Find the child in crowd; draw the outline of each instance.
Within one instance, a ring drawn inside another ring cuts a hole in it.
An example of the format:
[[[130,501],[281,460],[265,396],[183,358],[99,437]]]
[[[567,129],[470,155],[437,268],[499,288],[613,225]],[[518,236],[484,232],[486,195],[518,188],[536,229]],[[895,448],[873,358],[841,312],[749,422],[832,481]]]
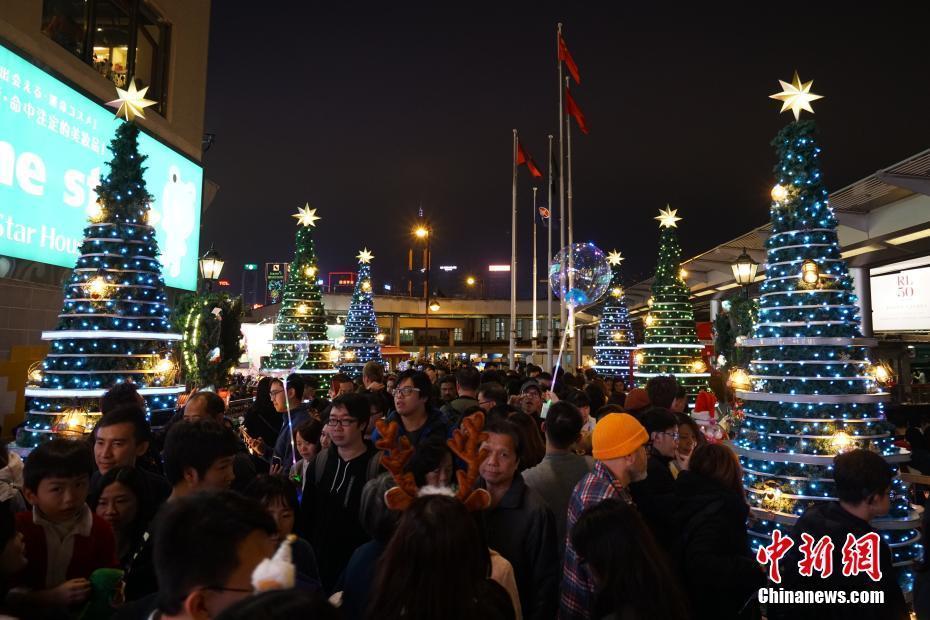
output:
[[[89,575],[96,569],[117,566],[114,535],[108,523],[93,513],[86,503],[90,478],[94,468],[93,454],[87,443],[64,439],[54,439],[40,445],[30,453],[24,468],[24,490],[26,499],[33,509],[16,515],[17,528],[24,538],[28,565],[14,580],[15,584],[30,588],[30,592],[22,593],[23,601],[31,606],[50,608],[68,607],[85,601],[90,593]]]
[[[112,528],[115,534],[117,555],[121,568],[127,568],[135,551],[142,545],[144,535],[155,512],[144,473],[138,469],[131,467],[116,467],[108,471],[101,479],[98,486],[91,498],[90,503],[97,515],[105,520]]]
[[[299,481],[299,486],[302,492],[306,479],[308,469],[318,453],[323,425],[318,418],[310,418],[299,425],[295,431],[295,442],[297,451],[301,458],[291,467],[290,477]]]

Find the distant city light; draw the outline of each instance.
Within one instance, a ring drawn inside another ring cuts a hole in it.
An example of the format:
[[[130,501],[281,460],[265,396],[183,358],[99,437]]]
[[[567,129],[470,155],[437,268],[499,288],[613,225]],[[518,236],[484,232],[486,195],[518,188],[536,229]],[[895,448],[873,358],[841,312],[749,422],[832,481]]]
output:
[[[438,268],[443,271],[449,272],[457,270],[457,266],[455,265],[442,265]]]
[[[384,290],[389,291],[393,290],[391,284],[385,283],[383,286]]]
[[[510,264],[505,265],[488,265],[488,272],[510,272]]]

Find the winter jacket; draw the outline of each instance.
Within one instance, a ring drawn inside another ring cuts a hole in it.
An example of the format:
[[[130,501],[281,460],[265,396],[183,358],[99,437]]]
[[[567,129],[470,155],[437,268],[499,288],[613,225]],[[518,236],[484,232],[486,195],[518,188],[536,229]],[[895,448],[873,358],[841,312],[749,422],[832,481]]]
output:
[[[689,471],[682,471],[675,482],[677,505],[673,516],[678,536],[677,552],[673,559],[681,575],[681,582],[689,597],[694,620],[722,620],[740,618],[753,618],[757,610],[756,591],[766,583],[765,575],[751,552],[746,527],[749,510],[743,495],[724,487],[716,481]]]
[[[769,586],[786,590],[831,591],[884,591],[884,603],[880,605],[835,604],[767,605],[768,620],[880,620],[906,620],[909,616],[903,594],[898,584],[897,573],[892,564],[891,550],[884,539],[880,539],[879,552],[879,566],[882,578],[876,583],[863,572],[847,577],[843,577],[843,547],[850,533],[858,538],[875,531],[869,523],[846,511],[837,501],[815,505],[808,509],[797,521],[790,534],[794,544],[779,563],[782,580],[781,584]],[[817,541],[829,535],[833,543],[833,574],[824,579],[816,570],[810,578],[798,574],[798,561],[803,557],[799,549],[802,542],[802,533],[807,533]]]
[[[524,618],[529,620],[554,618],[557,610],[559,579],[559,560],[554,517],[540,495],[528,487],[518,473],[498,505],[483,512],[489,547],[497,551],[512,564],[516,579]]]
[[[453,430],[446,416],[439,409],[427,408],[427,420],[421,428],[415,431],[407,431],[404,426],[402,417],[395,410],[388,413],[384,419],[385,423],[397,422],[399,427],[398,440],[405,435],[415,449],[419,442],[428,437],[436,435],[445,438],[451,438]],[[371,442],[375,443],[381,436],[376,427],[371,434]]]

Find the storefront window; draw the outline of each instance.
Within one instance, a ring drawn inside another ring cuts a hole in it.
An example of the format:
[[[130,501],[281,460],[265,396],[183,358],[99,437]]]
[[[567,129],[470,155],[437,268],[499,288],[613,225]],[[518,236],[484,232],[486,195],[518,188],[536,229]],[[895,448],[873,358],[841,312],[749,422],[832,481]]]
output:
[[[134,77],[137,88],[149,87],[146,98],[158,102],[154,109],[164,115],[166,96],[166,75],[168,63],[170,27],[153,8],[141,0],[44,0],[42,32],[88,63],[104,77],[123,89],[127,86],[129,77]]]
[[[453,336],[454,342],[462,342],[464,338],[463,335],[463,329],[461,328],[454,328],[453,331]]]
[[[494,321],[494,336],[495,340],[499,341],[505,339],[505,319],[501,318],[495,318]]]
[[[399,333],[401,345],[410,345],[414,344],[414,329],[400,329]]]

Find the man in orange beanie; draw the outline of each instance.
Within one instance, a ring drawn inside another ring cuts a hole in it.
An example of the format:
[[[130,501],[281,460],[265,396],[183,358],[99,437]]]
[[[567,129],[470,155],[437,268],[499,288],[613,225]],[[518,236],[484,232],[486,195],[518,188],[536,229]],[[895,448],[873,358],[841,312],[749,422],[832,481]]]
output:
[[[613,413],[605,416],[598,422],[592,434],[592,446],[595,463],[592,471],[580,480],[574,489],[568,508],[566,531],[569,535],[566,541],[559,615],[559,620],[591,618],[595,596],[595,583],[586,565],[581,564],[578,556],[570,540],[570,533],[582,512],[587,508],[610,498],[618,498],[628,503],[634,504],[628,488],[631,483],[646,479],[647,459],[645,447],[649,439],[646,429],[631,415],[624,413]]]

